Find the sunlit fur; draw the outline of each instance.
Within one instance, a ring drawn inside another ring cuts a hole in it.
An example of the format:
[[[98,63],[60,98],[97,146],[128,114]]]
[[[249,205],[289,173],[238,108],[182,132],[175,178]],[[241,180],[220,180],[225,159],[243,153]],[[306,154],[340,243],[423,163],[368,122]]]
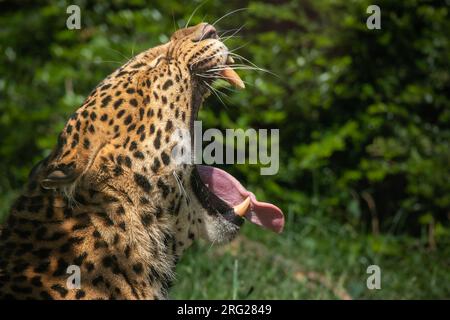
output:
[[[176,165],[170,155],[175,142],[170,138],[176,127],[190,130],[201,103],[209,91],[204,79],[200,75],[225,64],[228,50],[224,44],[216,38],[204,38],[207,25],[201,24],[174,33],[169,42],[139,54],[110,75],[94,89],[83,104],[69,120],[58,138],[58,145],[49,156],[36,166],[30,175],[26,189],[16,202],[3,229],[0,242],[0,298],[77,299],[162,299],[167,297],[175,266],[183,251],[199,236],[215,243],[230,241],[237,233],[239,227],[220,216],[204,209],[191,187],[191,165]],[[81,266],[81,288],[68,290],[66,268],[73,264]]]

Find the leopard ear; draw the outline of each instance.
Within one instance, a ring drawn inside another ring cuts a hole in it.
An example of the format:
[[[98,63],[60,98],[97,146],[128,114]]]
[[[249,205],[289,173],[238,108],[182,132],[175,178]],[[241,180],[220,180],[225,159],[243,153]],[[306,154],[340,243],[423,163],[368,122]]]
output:
[[[62,186],[67,185],[75,181],[77,176],[73,170],[52,169],[41,182],[41,186],[45,189],[55,189]]]
[[[77,112],[68,122],[59,137],[57,146],[49,157],[40,177],[40,185],[45,189],[54,189],[64,187],[73,183],[82,176],[87,169],[91,160],[95,157],[95,152],[98,148],[98,142],[95,138],[93,124],[86,121],[80,121],[87,118],[85,114],[82,118]],[[91,126],[91,130],[87,129]]]
[[[70,184],[74,182],[80,174],[78,173],[82,172],[80,165],[82,162],[72,156],[64,151],[64,146],[58,146],[54,152],[49,158],[48,162],[46,166],[43,170],[43,174],[41,175],[40,184],[44,189],[54,189],[62,187]],[[61,156],[66,153],[65,157]],[[58,149],[62,147],[62,150]]]

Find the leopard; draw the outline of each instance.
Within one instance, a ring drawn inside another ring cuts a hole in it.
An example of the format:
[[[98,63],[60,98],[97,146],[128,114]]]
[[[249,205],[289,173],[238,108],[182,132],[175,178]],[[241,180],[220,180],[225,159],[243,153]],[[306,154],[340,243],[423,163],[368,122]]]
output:
[[[179,146],[178,133],[182,130],[192,134],[193,126],[203,102],[211,93],[211,83],[221,77],[238,87],[244,87],[243,82],[230,66],[233,60],[226,45],[221,41],[214,26],[206,22],[174,31],[168,41],[136,55],[100,82],[68,120],[57,139],[56,145],[49,155],[32,168],[23,191],[14,203],[0,232],[0,299],[104,299],[157,300],[169,298],[169,291],[175,279],[175,268],[183,253],[197,238],[219,244],[229,242],[237,236],[253,204],[257,209],[257,202],[251,193],[237,196],[233,201],[224,199],[211,188],[213,171],[190,161],[177,161],[173,151]],[[70,279],[72,269],[79,276],[78,283]],[[200,75],[218,69],[207,78]]]

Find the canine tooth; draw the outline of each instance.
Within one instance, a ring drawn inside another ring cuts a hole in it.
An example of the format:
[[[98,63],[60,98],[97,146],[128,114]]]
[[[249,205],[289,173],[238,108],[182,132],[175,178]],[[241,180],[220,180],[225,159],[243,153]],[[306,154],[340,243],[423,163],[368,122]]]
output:
[[[238,205],[233,207],[233,209],[236,215],[243,217],[247,211],[248,207],[249,209],[250,201],[250,197],[247,197],[245,200]]]
[[[231,68],[229,67],[224,68],[226,69],[221,70],[220,74],[222,77],[224,79],[237,88],[242,89],[246,88],[244,83],[237,73]]]
[[[233,58],[229,55],[227,58],[227,64],[234,64],[235,62]]]

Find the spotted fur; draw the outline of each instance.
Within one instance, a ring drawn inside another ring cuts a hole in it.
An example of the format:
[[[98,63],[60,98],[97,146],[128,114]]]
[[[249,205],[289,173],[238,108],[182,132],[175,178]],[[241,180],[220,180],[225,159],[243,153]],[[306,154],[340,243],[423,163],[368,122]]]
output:
[[[194,165],[177,165],[170,156],[175,143],[170,138],[176,128],[191,130],[200,105],[208,92],[193,71],[224,63],[226,48],[217,38],[214,29],[205,23],[175,32],[169,42],[139,54],[110,75],[95,88],[82,105],[70,118],[59,136],[57,146],[50,155],[35,166],[31,172],[26,189],[14,204],[0,235],[0,298],[37,299],[165,299],[174,276],[174,268],[183,251],[199,236],[213,242],[224,242],[232,239],[238,233],[240,222],[229,215],[230,208],[216,200],[200,181]],[[69,289],[67,267],[76,264],[81,269],[81,288]]]

